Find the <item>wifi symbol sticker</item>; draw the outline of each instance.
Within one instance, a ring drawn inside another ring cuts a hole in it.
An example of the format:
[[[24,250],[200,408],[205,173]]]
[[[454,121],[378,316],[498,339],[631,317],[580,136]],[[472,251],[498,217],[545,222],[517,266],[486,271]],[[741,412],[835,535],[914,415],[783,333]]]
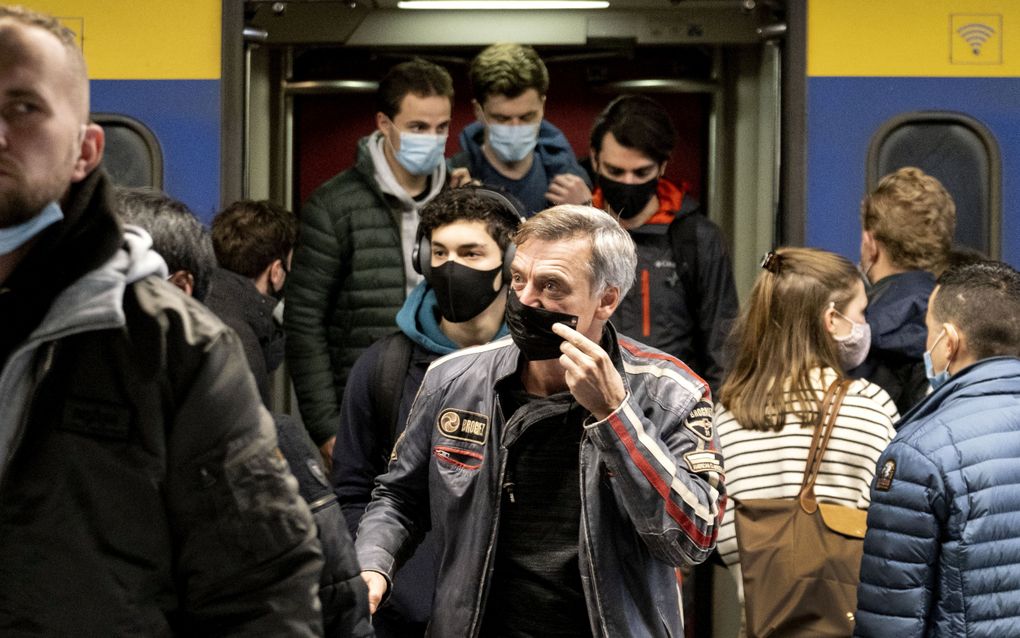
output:
[[[1002,64],[1002,16],[995,14],[974,15],[954,14],[950,16],[950,37],[951,63],[956,64]]]

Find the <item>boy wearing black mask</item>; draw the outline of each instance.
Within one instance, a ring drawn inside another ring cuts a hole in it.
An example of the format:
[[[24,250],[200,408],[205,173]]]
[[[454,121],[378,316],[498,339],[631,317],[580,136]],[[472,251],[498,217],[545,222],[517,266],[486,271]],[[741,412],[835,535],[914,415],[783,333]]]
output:
[[[698,202],[677,186],[662,178],[677,136],[666,110],[653,99],[642,96],[622,96],[612,101],[596,119],[590,139],[592,165],[597,176],[593,204],[614,214],[636,243],[638,257],[637,283],[613,314],[613,322],[621,332],[674,355],[688,364],[717,391],[724,375],[723,348],[730,324],[739,311],[731,263],[720,228],[698,211]]]
[[[376,476],[385,472],[390,451],[405,425],[410,407],[430,363],[439,357],[468,346],[484,344],[507,333],[504,318],[509,265],[513,256],[512,234],[520,220],[520,205],[502,194],[488,189],[469,187],[443,192],[422,209],[413,266],[426,278],[413,291],[396,317],[400,331],[378,341],[359,358],[352,370],[341,407],[340,424],[333,456],[332,482],[352,535],[369,501]],[[377,637],[423,636],[429,618],[436,567],[429,538],[398,574],[391,601],[373,617]]]

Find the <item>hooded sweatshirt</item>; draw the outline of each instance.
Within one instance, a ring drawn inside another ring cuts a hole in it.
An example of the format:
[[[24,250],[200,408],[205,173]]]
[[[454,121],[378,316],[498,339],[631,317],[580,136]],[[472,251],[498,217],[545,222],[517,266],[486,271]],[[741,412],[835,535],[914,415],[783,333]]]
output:
[[[392,196],[396,199],[401,222],[400,235],[404,255],[409,257],[414,251],[420,209],[441,192],[446,183],[446,165],[441,160],[428,179],[426,190],[417,197],[411,197],[398,182],[386,158],[383,146],[386,142],[386,137],[378,130],[370,136],[367,147],[371,155],[374,167],[374,177],[382,192]],[[422,276],[413,270],[412,259],[404,259],[407,294],[410,294],[413,288],[422,280]]]

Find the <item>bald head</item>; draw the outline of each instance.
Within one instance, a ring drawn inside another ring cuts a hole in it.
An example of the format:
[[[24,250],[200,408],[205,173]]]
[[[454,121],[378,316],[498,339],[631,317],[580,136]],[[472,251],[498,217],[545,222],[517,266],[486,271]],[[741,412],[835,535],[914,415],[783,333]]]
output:
[[[63,54],[55,59],[60,61],[61,81],[65,89],[67,98],[75,112],[79,114],[82,123],[86,123],[89,112],[89,89],[86,65],[83,55],[75,39],[75,34],[53,17],[18,6],[0,6],[0,58],[6,56],[12,60],[24,58],[38,53],[39,49],[53,49],[55,45],[60,47]]]

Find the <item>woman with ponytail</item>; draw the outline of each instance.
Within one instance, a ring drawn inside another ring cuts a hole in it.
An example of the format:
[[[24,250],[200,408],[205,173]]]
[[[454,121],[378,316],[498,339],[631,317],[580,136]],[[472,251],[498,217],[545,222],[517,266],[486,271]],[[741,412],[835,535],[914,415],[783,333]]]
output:
[[[732,499],[793,499],[798,496],[820,405],[828,387],[863,360],[870,344],[870,332],[863,316],[867,301],[861,277],[853,264],[839,255],[811,248],[781,248],[768,254],[732,336],[734,354],[728,375],[719,391],[716,422],[725,462],[728,501],[718,540],[718,551],[736,579],[741,601],[743,597]],[[879,456],[894,435],[893,423],[898,420],[897,408],[883,389],[863,379],[852,383],[839,410],[814,490],[818,500],[866,510],[870,501],[870,488]]]

